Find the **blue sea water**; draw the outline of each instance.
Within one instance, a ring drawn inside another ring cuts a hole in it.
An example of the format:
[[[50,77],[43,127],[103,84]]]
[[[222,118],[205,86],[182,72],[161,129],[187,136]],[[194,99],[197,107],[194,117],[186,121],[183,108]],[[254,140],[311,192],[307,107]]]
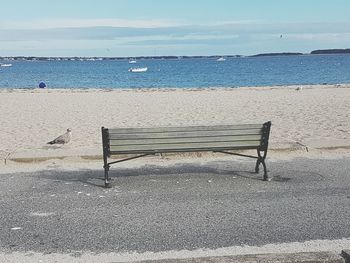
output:
[[[0,88],[37,88],[40,81],[44,81],[48,88],[155,88],[226,87],[259,86],[305,84],[321,84],[350,83],[350,55],[312,55],[229,58],[225,61],[219,62],[214,59],[206,58],[182,59],[148,59],[138,60],[136,64],[129,64],[127,60],[77,61],[0,61],[4,63],[13,63],[12,67],[0,67]],[[132,73],[127,71],[131,67],[148,67],[148,71],[141,73]]]

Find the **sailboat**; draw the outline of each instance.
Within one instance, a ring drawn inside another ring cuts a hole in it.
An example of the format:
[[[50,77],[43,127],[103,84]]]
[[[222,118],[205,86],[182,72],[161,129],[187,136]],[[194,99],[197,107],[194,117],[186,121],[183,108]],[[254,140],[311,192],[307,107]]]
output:
[[[138,73],[142,72],[145,72],[149,69],[147,67],[143,67],[141,68],[131,68],[127,71],[132,72]]]
[[[227,60],[223,57],[221,57],[216,60],[216,61],[220,62],[225,61]]]

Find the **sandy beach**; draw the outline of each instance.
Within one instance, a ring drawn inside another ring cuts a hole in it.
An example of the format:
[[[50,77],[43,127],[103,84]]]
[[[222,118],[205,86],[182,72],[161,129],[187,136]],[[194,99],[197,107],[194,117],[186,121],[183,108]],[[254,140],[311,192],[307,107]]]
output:
[[[222,88],[200,89],[153,89],[95,90],[79,89],[68,90],[60,89],[33,90],[19,89],[0,89],[0,117],[1,121],[0,136],[0,154],[2,159],[60,157],[101,156],[101,127],[139,127],[230,124],[251,123],[262,123],[271,119],[273,125],[271,130],[270,145],[271,152],[286,152],[294,150],[339,150],[347,152],[350,147],[350,85],[325,85],[303,86],[301,92],[295,89],[299,86],[278,87]],[[69,144],[62,146],[52,146],[45,144],[64,132],[68,128],[72,129],[73,138]]]

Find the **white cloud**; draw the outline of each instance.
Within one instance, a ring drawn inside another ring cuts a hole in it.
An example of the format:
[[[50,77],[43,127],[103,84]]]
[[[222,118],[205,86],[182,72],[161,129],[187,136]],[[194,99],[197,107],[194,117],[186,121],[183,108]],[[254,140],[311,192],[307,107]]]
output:
[[[260,24],[264,22],[257,20],[225,20],[223,21],[222,21],[210,24],[211,25],[215,26],[226,25],[249,25]]]
[[[168,27],[189,26],[193,26],[193,24],[186,23],[183,21],[174,20],[156,19],[115,19],[111,18],[101,19],[84,19],[68,18],[66,19],[43,19],[16,21],[0,21],[0,29],[7,29],[11,30],[16,29],[42,29],[65,28],[75,28],[98,27],[119,27],[142,28],[157,28]],[[221,21],[209,23],[203,23],[196,26],[228,26],[251,25],[258,24],[262,21],[252,20],[232,20],[226,21]]]
[[[350,40],[350,33],[321,33],[315,34],[309,33],[311,34],[289,34],[285,36],[288,38],[298,40],[312,40],[323,41]]]
[[[140,42],[149,40],[156,41],[174,41],[179,40],[183,41],[190,40],[213,40],[211,39],[222,40],[235,39],[239,38],[239,35],[223,35],[203,34],[189,34],[187,35],[178,36],[168,35],[158,35],[134,37],[121,37],[115,38],[115,40],[128,41],[140,41]]]
[[[180,26],[185,25],[179,22],[167,20],[150,19],[144,20],[111,19],[50,19],[48,20],[43,20],[21,21],[2,21],[0,24],[0,29],[42,29],[65,28],[76,28],[99,27],[118,27],[141,28],[156,28],[169,27]]]

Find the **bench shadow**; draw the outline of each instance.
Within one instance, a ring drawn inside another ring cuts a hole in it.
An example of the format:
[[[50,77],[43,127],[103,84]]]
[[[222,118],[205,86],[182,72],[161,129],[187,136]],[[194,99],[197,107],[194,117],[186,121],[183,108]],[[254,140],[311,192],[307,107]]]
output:
[[[237,169],[233,170],[217,168],[211,166],[191,164],[176,164],[178,165],[167,166],[147,165],[135,168],[112,168],[109,172],[112,182],[118,178],[140,176],[159,176],[163,175],[166,176],[192,174],[206,174],[218,176],[233,176],[256,181],[263,181],[262,171],[258,174],[253,171],[253,166],[251,170],[243,169],[241,170]],[[104,187],[104,169],[94,170],[83,169],[78,171],[55,171],[51,170],[42,172],[41,176],[54,181],[77,182],[98,187]]]
[[[170,175],[175,174],[179,175],[184,174],[214,174],[217,176],[235,176],[255,180],[262,181],[262,174],[258,174],[252,171],[244,170],[231,170],[206,166],[201,166],[190,164],[183,164],[167,167],[162,167],[154,165],[150,165],[139,169],[131,169],[133,168],[125,169],[115,169],[110,171],[109,174],[111,178],[126,177],[134,176],[163,175],[169,176]]]

